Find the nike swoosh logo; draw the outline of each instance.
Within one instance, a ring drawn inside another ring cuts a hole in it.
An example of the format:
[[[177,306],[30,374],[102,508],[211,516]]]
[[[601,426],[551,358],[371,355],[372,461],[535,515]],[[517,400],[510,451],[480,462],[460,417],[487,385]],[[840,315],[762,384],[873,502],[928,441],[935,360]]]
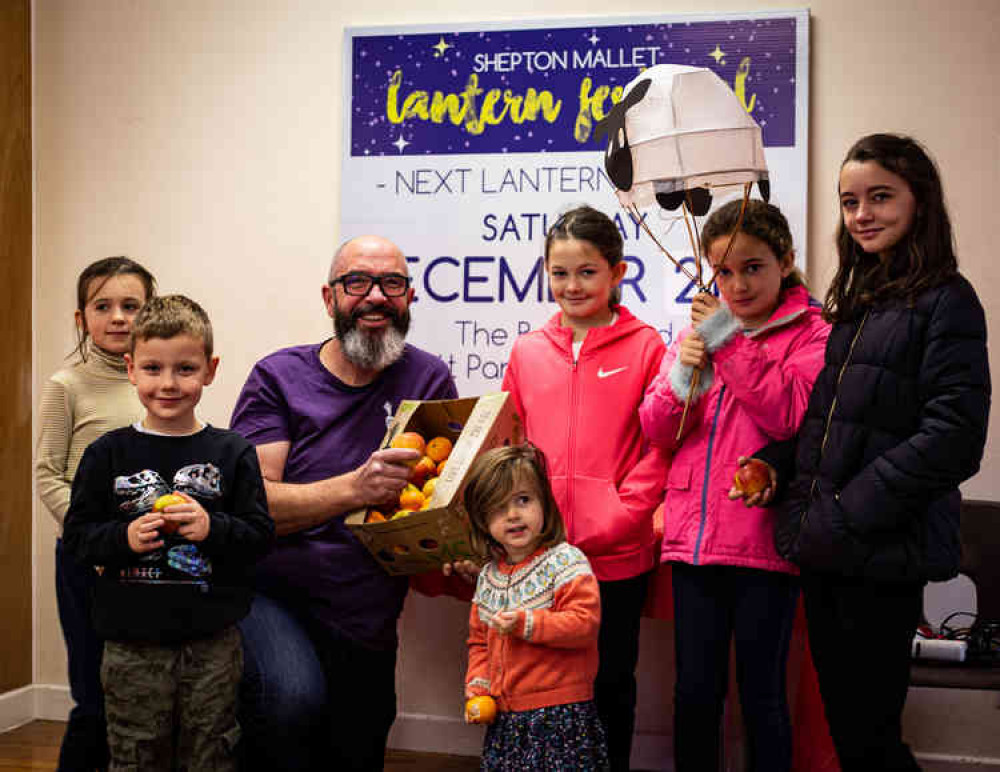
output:
[[[627,366],[623,366],[612,370],[606,371],[599,367],[597,374],[597,377],[603,379],[611,376],[623,371],[627,369]]]

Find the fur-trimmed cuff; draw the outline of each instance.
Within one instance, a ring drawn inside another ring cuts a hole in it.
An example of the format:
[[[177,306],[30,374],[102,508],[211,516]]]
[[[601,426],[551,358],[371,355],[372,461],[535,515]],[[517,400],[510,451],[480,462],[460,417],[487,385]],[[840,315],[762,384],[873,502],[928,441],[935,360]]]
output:
[[[670,387],[673,392],[682,402],[687,400],[695,368],[682,364],[679,358],[674,361],[669,374]],[[692,396],[693,401],[699,399],[711,386],[714,380],[714,373],[711,362],[708,366],[702,371],[697,388]]]
[[[718,310],[694,328],[705,342],[708,353],[713,353],[719,349],[741,329],[741,324],[726,305],[721,305]]]

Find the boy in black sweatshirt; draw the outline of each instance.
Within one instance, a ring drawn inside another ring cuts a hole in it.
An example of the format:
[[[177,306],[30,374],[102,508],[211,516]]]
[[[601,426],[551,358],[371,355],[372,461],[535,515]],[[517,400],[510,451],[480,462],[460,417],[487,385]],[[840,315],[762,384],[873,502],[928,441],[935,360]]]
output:
[[[274,534],[255,449],[237,434],[201,423],[194,413],[203,389],[213,381],[219,358],[213,355],[211,322],[199,304],[176,294],[151,299],[134,319],[130,354],[126,354],[129,375],[147,412],[140,422],[104,435],[88,447],[76,473],[63,543],[79,562],[94,566],[98,576],[94,617],[97,631],[106,640],[102,668],[112,770],[236,769],[236,698],[242,671],[242,647],[236,624],[250,609],[250,568],[268,549]],[[158,499],[172,492],[176,497],[156,505]]]

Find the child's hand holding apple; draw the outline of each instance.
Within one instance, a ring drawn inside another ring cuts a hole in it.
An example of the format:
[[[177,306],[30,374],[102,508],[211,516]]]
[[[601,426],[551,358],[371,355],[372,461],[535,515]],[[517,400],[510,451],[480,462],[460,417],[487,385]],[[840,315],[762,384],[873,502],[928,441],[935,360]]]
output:
[[[759,459],[754,458],[740,457],[738,461],[739,466],[734,476],[734,483],[727,496],[732,500],[742,499],[747,507],[765,507],[772,501],[777,487],[777,473],[770,465]]]

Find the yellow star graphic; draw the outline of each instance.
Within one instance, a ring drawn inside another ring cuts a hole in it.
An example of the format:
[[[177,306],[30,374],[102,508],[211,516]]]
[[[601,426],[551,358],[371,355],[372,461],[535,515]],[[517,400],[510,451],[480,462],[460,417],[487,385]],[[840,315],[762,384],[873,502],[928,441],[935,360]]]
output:
[[[725,55],[717,43],[715,49],[708,55],[714,58],[717,64],[720,62]]]
[[[435,58],[439,58],[443,56],[446,50],[452,47],[452,45],[445,42],[442,35],[436,45],[432,46],[436,51]]]

